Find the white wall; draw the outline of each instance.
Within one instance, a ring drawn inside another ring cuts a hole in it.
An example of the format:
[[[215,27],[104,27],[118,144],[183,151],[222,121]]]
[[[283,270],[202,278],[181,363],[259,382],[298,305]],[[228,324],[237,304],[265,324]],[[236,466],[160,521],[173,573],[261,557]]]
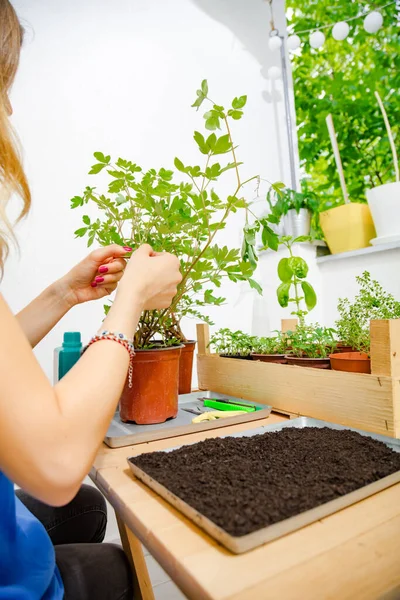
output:
[[[1,290],[14,310],[18,310],[49,283],[59,277],[85,254],[85,241],[74,239],[73,232],[80,224],[80,213],[69,209],[69,200],[92,181],[87,172],[92,162],[92,153],[97,150],[131,159],[145,166],[170,166],[176,154],[189,162],[197,155],[191,138],[193,130],[202,126],[202,118],[190,107],[200,80],[208,78],[213,97],[228,103],[233,96],[247,93],[249,97],[245,120],[236,123],[234,135],[240,145],[238,155],[244,161],[243,176],[260,173],[271,180],[289,180],[282,91],[280,81],[272,88],[266,77],[268,66],[279,63],[279,53],[273,56],[268,52],[269,7],[260,0],[126,0],[39,0],[13,0],[27,30],[27,37],[22,54],[20,69],[12,93],[13,121],[23,142],[26,168],[33,193],[33,207],[29,219],[18,228],[21,260],[14,253],[7,266]],[[60,343],[64,330],[78,329],[88,338],[97,328],[102,316],[102,303],[81,306],[71,312],[37,349],[37,357],[51,377],[52,349]],[[213,312],[218,324],[250,328],[254,293],[232,285],[228,290],[229,306]],[[236,218],[225,239],[238,243],[240,223]],[[284,27],[283,0],[277,0],[275,10],[280,28]],[[195,332],[192,323],[187,330],[191,336]]]

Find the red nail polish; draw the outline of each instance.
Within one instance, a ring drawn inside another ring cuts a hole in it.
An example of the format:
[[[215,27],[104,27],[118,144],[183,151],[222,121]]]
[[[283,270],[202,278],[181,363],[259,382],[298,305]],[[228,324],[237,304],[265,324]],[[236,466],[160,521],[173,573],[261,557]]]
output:
[[[93,288],[97,287],[97,283],[95,281],[91,283],[91,287],[93,287]]]
[[[108,272],[108,267],[106,266],[102,266],[98,269],[99,273],[104,273]]]
[[[132,250],[132,248],[127,246],[124,246],[123,249],[127,252],[133,251]]]
[[[100,277],[98,275],[95,279],[95,283],[100,283],[104,282],[104,277]]]

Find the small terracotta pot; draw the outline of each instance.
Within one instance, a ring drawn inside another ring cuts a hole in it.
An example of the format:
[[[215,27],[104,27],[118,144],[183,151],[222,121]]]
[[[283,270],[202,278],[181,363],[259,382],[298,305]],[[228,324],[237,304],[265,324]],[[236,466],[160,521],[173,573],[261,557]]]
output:
[[[222,354],[218,355],[223,358],[239,359],[244,360],[252,360],[252,355],[244,355],[246,356],[238,355]]]
[[[190,340],[183,343],[183,347],[182,347],[179,365],[179,394],[186,394],[191,393],[192,383],[193,360],[195,347],[197,342]]]
[[[287,364],[292,365],[303,367],[307,367],[323,369],[331,369],[330,362],[330,358],[312,358],[298,357],[291,355],[292,356],[286,355]]]
[[[264,354],[252,353],[252,357],[254,361],[258,361],[265,362],[281,364],[287,364],[287,360],[285,355],[281,354]]]
[[[364,373],[371,374],[371,361],[368,354],[359,352],[346,352],[344,353],[330,354],[331,366],[333,370],[357,373]]]
[[[337,345],[336,350],[334,353],[334,354],[338,353],[342,353],[355,352],[354,348],[352,346],[339,342]]]
[[[142,425],[160,423],[177,416],[178,409],[179,360],[183,346],[146,350],[137,350],[133,362],[133,386],[129,388],[127,380],[120,400],[120,417],[123,422],[131,421]]]

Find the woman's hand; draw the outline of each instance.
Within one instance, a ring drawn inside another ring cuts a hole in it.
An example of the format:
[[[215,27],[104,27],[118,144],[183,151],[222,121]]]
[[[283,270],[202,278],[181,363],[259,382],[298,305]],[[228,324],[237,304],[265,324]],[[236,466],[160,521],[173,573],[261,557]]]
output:
[[[127,262],[121,257],[132,250],[131,248],[114,245],[110,245],[93,251],[70,271],[56,283],[60,295],[62,295],[71,307],[77,304],[102,298],[112,293],[117,287],[123,275]]]
[[[146,244],[133,253],[126,268],[124,276],[121,282],[121,293],[132,295],[136,301],[140,302],[145,310],[163,309],[168,308],[177,292],[177,286],[182,280],[182,276],[180,272],[180,260],[175,256],[168,253],[160,253],[154,252],[150,246]]]

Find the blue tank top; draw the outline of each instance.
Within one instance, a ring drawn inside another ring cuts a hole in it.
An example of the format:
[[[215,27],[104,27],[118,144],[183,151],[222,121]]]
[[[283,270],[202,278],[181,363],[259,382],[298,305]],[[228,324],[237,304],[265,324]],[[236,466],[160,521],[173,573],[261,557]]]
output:
[[[55,562],[55,554],[53,545],[44,527],[15,496],[13,484],[0,471],[0,600],[62,600],[64,595],[62,581]]]

